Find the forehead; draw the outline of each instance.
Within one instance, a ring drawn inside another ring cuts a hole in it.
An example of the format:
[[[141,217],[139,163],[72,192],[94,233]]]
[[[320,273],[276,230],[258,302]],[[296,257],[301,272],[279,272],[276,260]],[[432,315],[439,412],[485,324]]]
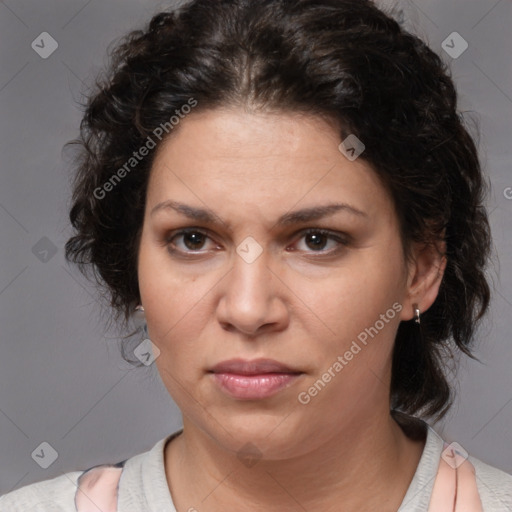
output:
[[[251,113],[241,110],[215,109],[191,114],[181,121],[179,129],[160,146],[153,164],[148,190],[148,205],[152,209],[160,202],[171,199],[176,200],[185,195],[204,205],[229,202],[250,207],[257,204],[288,209],[295,205],[304,207],[323,202],[347,202],[370,214],[382,208],[389,208],[390,199],[371,166],[360,158],[350,162],[338,149],[341,139],[334,125],[321,118],[294,113]]]
[[[319,117],[293,112],[250,112],[240,109],[220,108],[191,113],[181,121],[176,132],[159,148],[159,154],[165,152],[169,147],[189,151],[191,158],[207,155],[217,160],[244,159],[257,159],[291,157],[307,160],[318,157],[328,147],[336,143],[338,135],[333,125]],[[313,146],[318,148],[314,155],[310,153]],[[196,150],[200,148],[201,154]]]

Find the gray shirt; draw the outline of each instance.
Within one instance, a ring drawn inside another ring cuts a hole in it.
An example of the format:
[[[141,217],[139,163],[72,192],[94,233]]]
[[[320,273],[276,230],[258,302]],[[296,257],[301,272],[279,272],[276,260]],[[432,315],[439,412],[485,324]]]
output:
[[[166,443],[181,432],[180,430],[157,442],[149,451],[134,456],[116,465],[123,468],[119,483],[118,512],[176,512],[167,482],[164,463],[164,448]],[[0,512],[75,512],[75,498],[78,477],[85,471],[73,471],[54,478],[25,486],[6,494],[0,498]],[[397,512],[427,512],[430,499],[441,455],[445,445],[444,440],[426,422],[426,443],[416,471],[400,507]],[[484,512],[512,512],[512,476],[469,455],[469,459],[475,468],[478,489],[482,503]],[[198,499],[198,503],[191,503],[189,510],[201,511],[201,504]]]

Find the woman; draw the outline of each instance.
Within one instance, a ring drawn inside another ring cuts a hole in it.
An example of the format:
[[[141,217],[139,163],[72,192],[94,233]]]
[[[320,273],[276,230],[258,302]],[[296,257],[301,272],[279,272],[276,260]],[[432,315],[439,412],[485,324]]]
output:
[[[484,275],[491,241],[484,201],[485,187],[476,148],[457,111],[455,87],[438,55],[369,1],[327,0],[196,0],[176,11],[155,15],[146,30],[132,32],[115,51],[111,67],[89,99],[79,142],[81,146],[70,218],[77,233],[66,244],[66,256],[85,272],[90,267],[124,327],[137,312],[147,323],[133,353],[144,365],[154,361],[164,384],[183,414],[183,428],[156,443],[152,450],[123,461],[77,471],[10,492],[0,502],[0,510],[154,511],[285,510],[336,511],[500,511],[512,508],[512,476],[471,456],[458,443],[447,444],[424,419],[441,419],[454,398],[444,374],[443,358],[459,351],[469,356],[475,328],[489,306],[490,290]]]

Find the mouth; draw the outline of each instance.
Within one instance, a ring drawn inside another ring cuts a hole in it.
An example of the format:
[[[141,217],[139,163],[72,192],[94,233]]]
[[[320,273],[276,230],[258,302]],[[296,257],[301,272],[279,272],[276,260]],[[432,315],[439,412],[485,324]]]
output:
[[[251,361],[240,359],[234,359],[216,364],[208,373],[212,375],[215,382],[222,392],[233,398],[244,400],[256,400],[270,397],[293,384],[304,373],[274,360],[268,359],[259,359]]]
[[[250,376],[253,375],[278,374],[299,374],[304,372],[271,359],[264,359],[262,358],[250,361],[241,359],[233,359],[221,362],[212,367],[209,371],[216,374],[225,373]]]

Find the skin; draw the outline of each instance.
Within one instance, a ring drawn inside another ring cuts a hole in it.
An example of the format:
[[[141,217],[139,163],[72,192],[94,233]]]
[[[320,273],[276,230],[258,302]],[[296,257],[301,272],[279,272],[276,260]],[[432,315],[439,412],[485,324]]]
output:
[[[367,510],[397,511],[412,479],[424,447],[424,441],[411,441],[390,415],[389,393],[393,344],[400,321],[413,319],[415,302],[422,313],[430,307],[437,295],[446,261],[434,247],[413,246],[414,261],[405,263],[393,202],[370,165],[359,158],[351,162],[337,149],[341,140],[335,126],[320,118],[292,113],[260,113],[228,108],[191,113],[158,151],[149,180],[144,221],[139,250],[138,279],[150,337],[161,353],[155,361],[163,383],[183,414],[184,432],[165,446],[164,461],[169,488],[178,511],[224,511],[228,506],[238,511],[338,510],[342,503],[344,512]],[[237,357],[274,359],[304,372],[293,384],[268,399],[243,401],[228,396],[219,389],[208,371],[215,363]],[[374,324],[396,301],[403,307],[306,406],[298,401],[298,394],[312,386],[352,344],[358,334]],[[292,210],[337,202],[346,202],[367,214],[358,216],[343,210],[318,220],[281,227],[275,225],[279,216]],[[151,216],[151,209],[167,199],[210,210],[216,217],[214,225],[192,219],[166,208]],[[250,235],[264,250],[256,260],[248,264],[235,250]],[[301,233],[306,228],[326,229],[350,238],[346,246],[319,234],[320,243]],[[261,453],[254,465],[243,464],[237,454],[249,442]],[[182,228],[206,229],[206,237],[173,236]]]

